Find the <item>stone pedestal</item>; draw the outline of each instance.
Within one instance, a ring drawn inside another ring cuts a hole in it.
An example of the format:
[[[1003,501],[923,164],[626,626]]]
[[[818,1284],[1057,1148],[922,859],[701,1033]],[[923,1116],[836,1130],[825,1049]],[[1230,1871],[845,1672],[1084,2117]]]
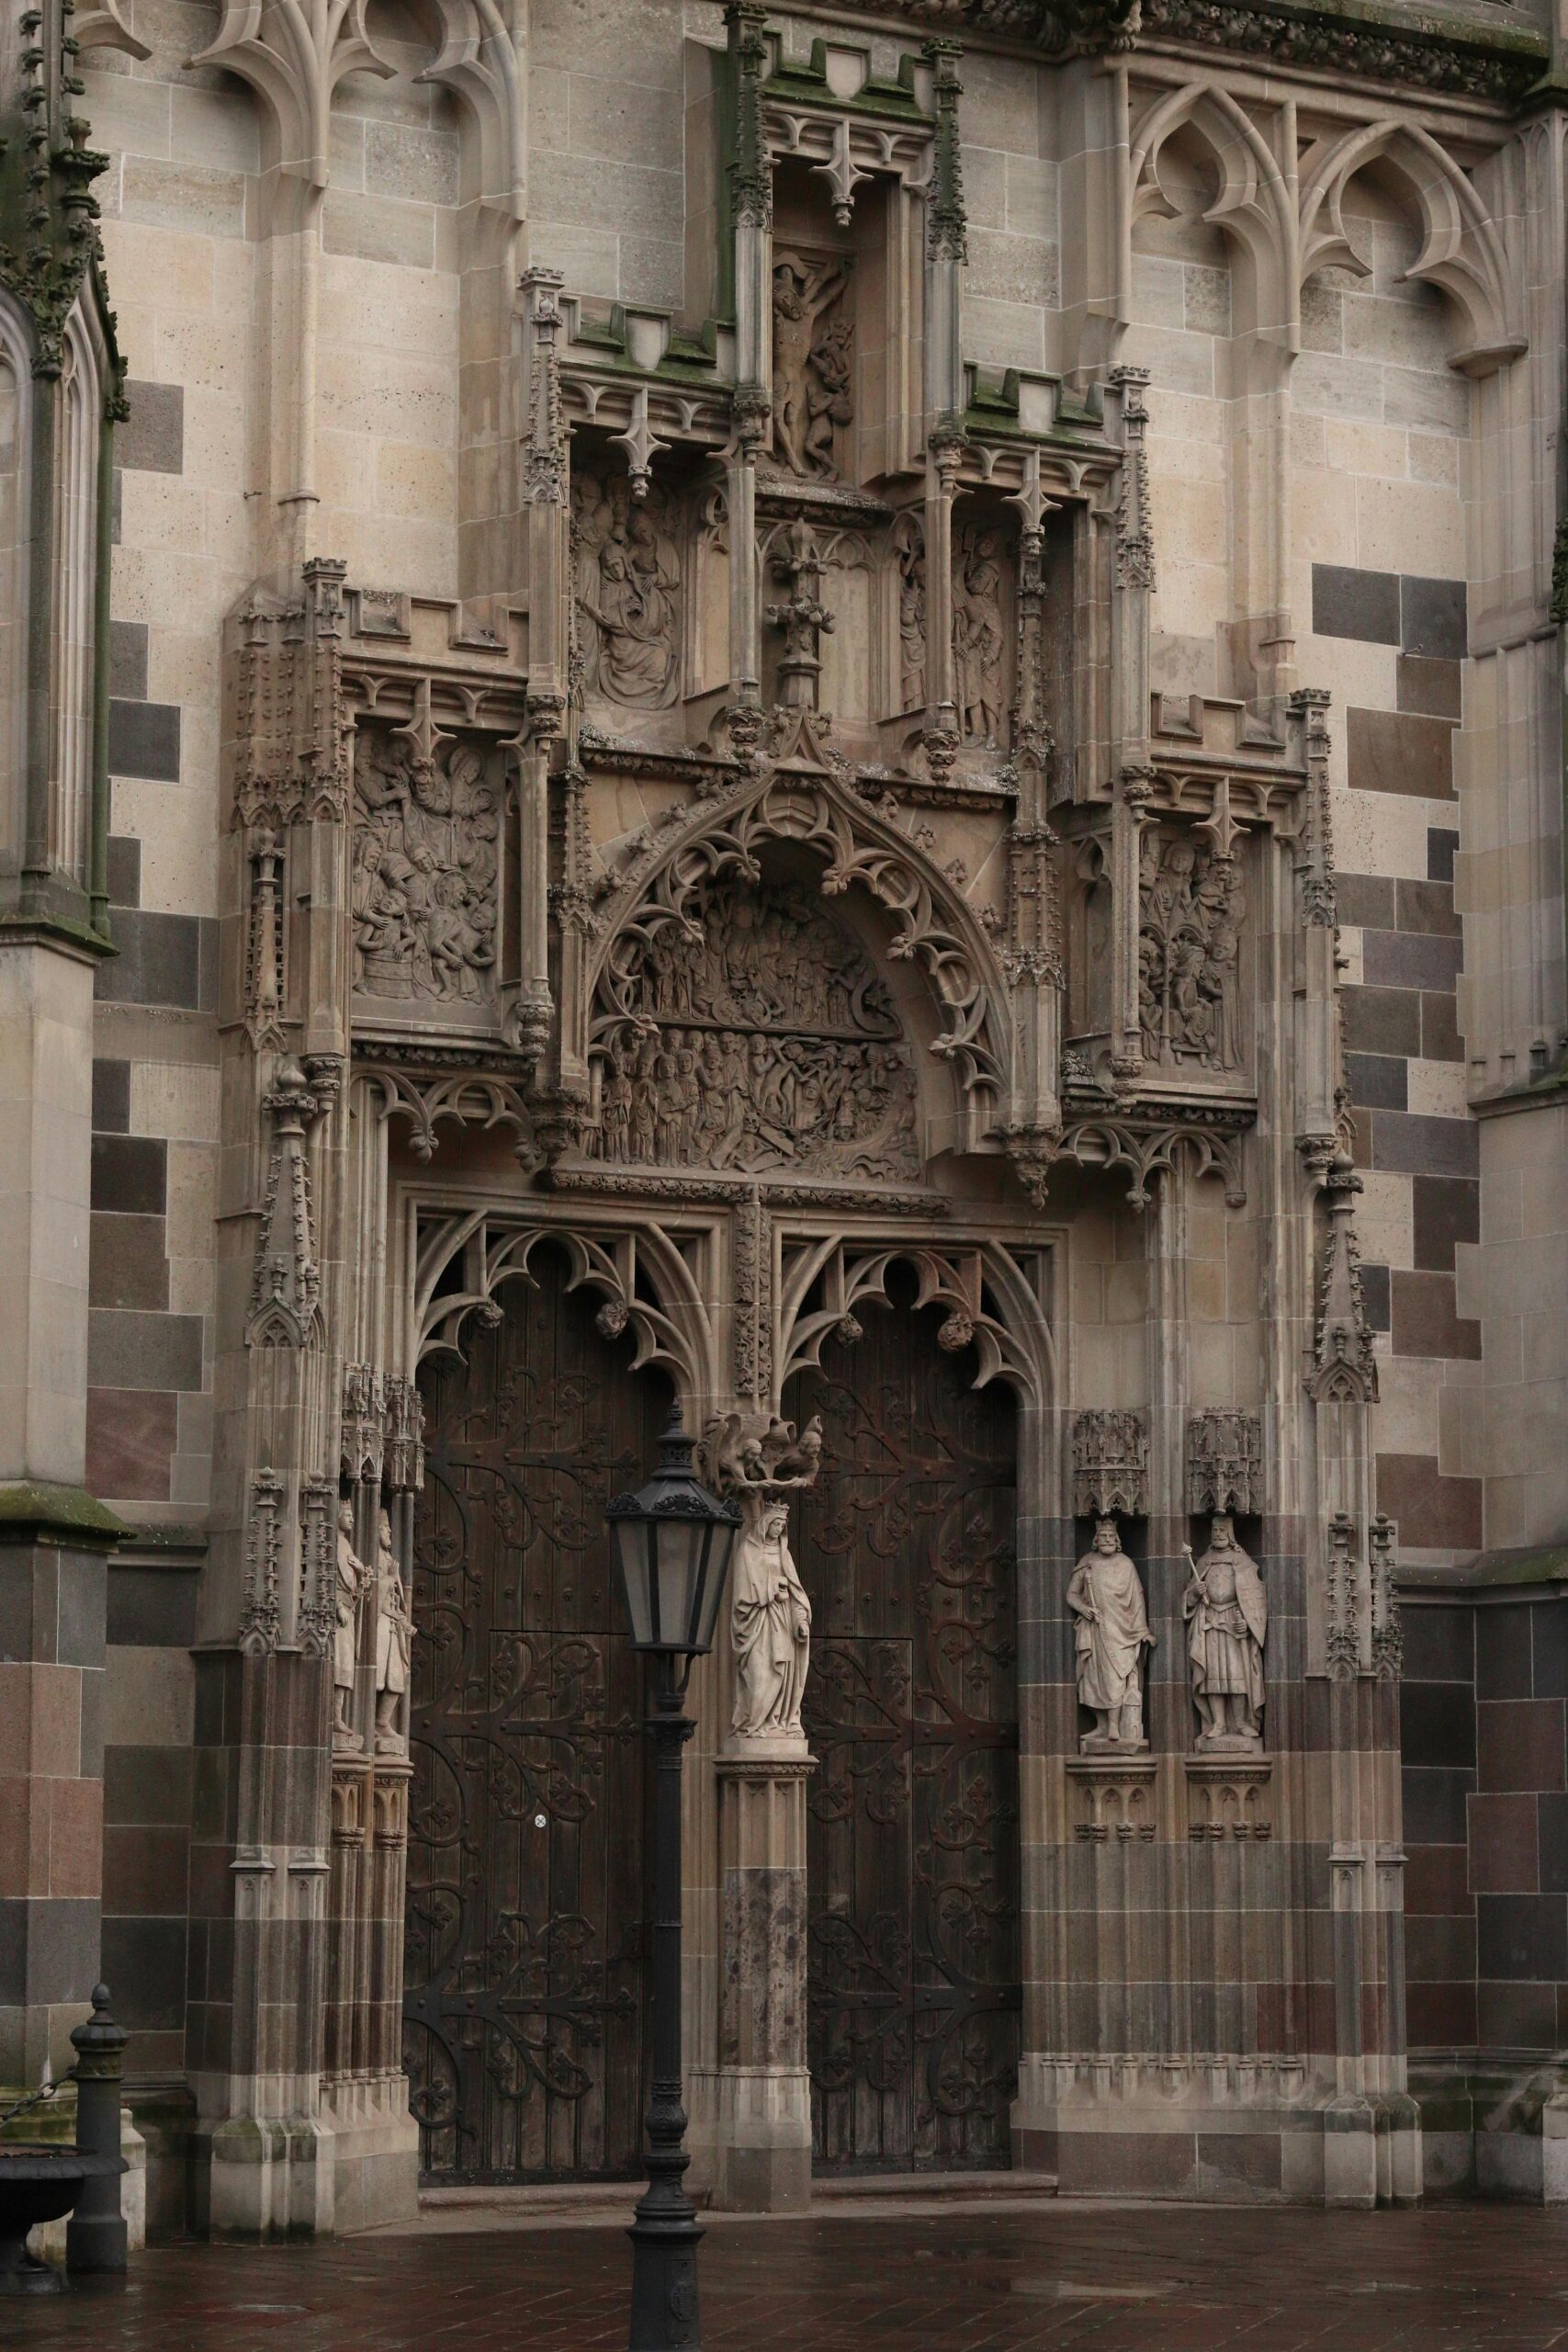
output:
[[[714,2204],[728,2211],[802,2211],[809,2205],[811,2176],[810,2086],[806,2041],[807,1956],[806,1786],[815,1764],[802,1739],[734,1739],[718,1759],[721,1905],[720,2007]]]

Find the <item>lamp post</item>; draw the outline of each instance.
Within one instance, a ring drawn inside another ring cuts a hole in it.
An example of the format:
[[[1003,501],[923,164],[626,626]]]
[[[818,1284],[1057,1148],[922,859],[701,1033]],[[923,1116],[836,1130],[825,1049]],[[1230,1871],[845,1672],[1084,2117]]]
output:
[[[629,2352],[699,2352],[696,2247],[703,2233],[683,2186],[686,2118],[682,2097],[681,1935],[682,1876],[681,1773],[682,1747],[695,1727],[682,1708],[694,1657],[711,1651],[739,1513],[736,1504],[717,1500],[697,1481],[691,1465],[693,1441],[682,1430],[678,1409],[660,1441],[658,1470],[641,1489],[614,1498],[606,1510],[631,1621],[633,1647],[654,1659],[653,1710],[647,1725],[654,1745],[655,1799],[652,1982],[652,2084],[647,2120],[649,2184],[629,2233],[634,2249]]]

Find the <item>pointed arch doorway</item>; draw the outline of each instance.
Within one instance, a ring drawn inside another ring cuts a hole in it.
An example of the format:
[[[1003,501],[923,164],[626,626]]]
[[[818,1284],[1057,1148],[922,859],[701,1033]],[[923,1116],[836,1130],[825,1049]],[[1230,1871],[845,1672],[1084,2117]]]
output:
[[[425,2178],[446,2183],[633,2177],[639,2167],[644,2077],[645,1787],[639,1677],[614,1587],[603,1509],[612,1492],[642,1481],[669,1411],[670,1390],[660,1375],[629,1372],[626,1341],[608,1334],[588,1290],[570,1290],[571,1261],[549,1243],[530,1253],[526,1275],[502,1285],[499,1316],[468,1317],[462,1357],[444,1353],[421,1367],[427,1466],[416,1520],[412,1601],[416,1626],[403,2010],[404,2052]]]
[[[1017,2087],[1021,2015],[1016,1531],[1017,1440],[1015,1399],[1001,1380],[976,1391],[974,1351],[943,1351],[941,1308],[914,1309],[915,1278],[898,1267],[888,1278],[889,1309],[864,1311],[863,1338],[826,1343],[819,1366],[791,1382],[785,1410],[799,1419],[821,1411],[827,1430],[821,1476],[796,1506],[796,1555],[814,1606],[812,1664],[804,1720],[818,1767],[807,1799],[807,2008],[814,2165],[818,2171],[994,2168],[1010,2163],[1010,2108]]]

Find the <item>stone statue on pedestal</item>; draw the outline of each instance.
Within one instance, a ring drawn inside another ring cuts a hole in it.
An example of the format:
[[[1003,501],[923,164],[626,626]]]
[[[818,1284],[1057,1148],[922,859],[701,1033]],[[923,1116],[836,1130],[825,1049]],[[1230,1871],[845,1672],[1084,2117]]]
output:
[[[391,1534],[389,1516],[384,1510],[380,1514],[377,1571],[378,1590],[376,1754],[400,1755],[406,1751],[405,1727],[400,1720],[404,1695],[409,1688],[413,1628]]]
[[[355,1681],[360,1602],[371,1580],[371,1573],[357,1557],[353,1548],[354,1511],[351,1502],[340,1504],[336,1552],[335,1623],[333,1640],[333,1751],[340,1754],[358,1753],[363,1744],[351,1720]]]
[[[732,1638],[737,1675],[732,1732],[741,1737],[802,1737],[801,1707],[808,1667],[811,1607],[789,1549],[787,1504],[769,1498],[746,1504],[747,1522],[736,1548],[732,1568]]]
[[[1079,1560],[1067,1590],[1067,1604],[1074,1620],[1079,1702],[1093,1712],[1096,1725],[1081,1741],[1085,1752],[1139,1749],[1145,1747],[1142,1686],[1143,1653],[1155,1645],[1148,1625],[1142,1586],[1134,1564],[1122,1550],[1114,1517],[1099,1518],[1091,1549]]]
[[[1257,1566],[1235,1541],[1231,1516],[1216,1511],[1212,1521],[1210,1545],[1200,1561],[1183,1546],[1192,1574],[1183,1600],[1194,1702],[1202,1724],[1197,1742],[1199,1751],[1256,1752],[1261,1749],[1264,1699],[1263,1649],[1268,1622],[1267,1597]]]

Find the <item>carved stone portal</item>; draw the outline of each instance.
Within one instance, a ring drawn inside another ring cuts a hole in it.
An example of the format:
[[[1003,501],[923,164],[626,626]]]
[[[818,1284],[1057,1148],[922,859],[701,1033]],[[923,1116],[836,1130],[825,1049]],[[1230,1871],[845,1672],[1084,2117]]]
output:
[[[604,1059],[601,1126],[589,1141],[590,1152],[612,1164],[694,1165],[748,1172],[800,1167],[846,1175],[906,1178],[919,1175],[915,1072],[887,992],[854,938],[826,917],[805,889],[712,884],[687,922],[668,922],[649,935],[620,997],[629,1015],[610,1031]]]

